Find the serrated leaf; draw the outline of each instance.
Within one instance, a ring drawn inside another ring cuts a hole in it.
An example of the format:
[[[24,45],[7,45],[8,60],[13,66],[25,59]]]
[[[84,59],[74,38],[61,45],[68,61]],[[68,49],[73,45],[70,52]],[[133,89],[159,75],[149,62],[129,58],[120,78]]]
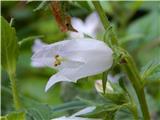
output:
[[[14,28],[10,26],[8,22],[1,16],[1,26],[2,32],[1,30],[1,35],[2,39],[1,37],[2,42],[1,43],[1,48],[2,52],[1,50],[2,63],[1,63],[3,68],[10,74],[11,74],[15,73],[16,67],[16,63],[18,55],[18,45],[17,41],[16,32]]]
[[[158,59],[154,59],[147,64],[142,68],[142,72],[141,75],[143,80],[158,80],[159,79],[160,81],[160,58],[156,58]]]
[[[12,113],[5,115],[7,116],[1,117],[1,120],[25,120],[25,113],[23,112],[14,112]]]

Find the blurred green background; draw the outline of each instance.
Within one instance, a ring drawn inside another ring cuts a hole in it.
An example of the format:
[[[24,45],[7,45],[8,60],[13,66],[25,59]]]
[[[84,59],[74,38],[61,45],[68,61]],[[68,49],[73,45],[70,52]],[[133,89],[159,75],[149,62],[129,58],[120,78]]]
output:
[[[142,70],[143,66],[147,64],[150,61],[160,56],[160,2],[145,2],[143,1],[139,2],[135,1],[131,2],[111,2],[103,1],[101,5],[102,5],[105,10],[106,14],[113,25],[118,38],[120,44],[131,53],[135,60],[137,64],[140,71]],[[17,78],[18,88],[22,98],[24,102],[24,106],[30,107],[36,103],[41,104],[48,104],[54,107],[55,106],[64,102],[70,101],[77,96],[83,96],[92,98],[96,100],[96,92],[94,86],[94,80],[100,79],[101,75],[99,75],[83,79],[76,84],[72,83],[59,83],[55,85],[52,89],[47,92],[43,92],[48,79],[55,71],[49,68],[35,68],[31,66],[32,46],[33,40],[30,41],[25,43],[20,49],[20,55],[18,60],[17,69]],[[52,43],[58,41],[63,40],[67,38],[67,34],[60,31],[51,12],[50,8],[46,5],[40,9],[35,11],[41,2],[34,1],[26,3],[23,1],[21,2],[1,1],[1,13],[3,17],[9,21],[14,17],[13,25],[16,29],[17,35],[19,42],[25,38],[37,36],[41,36],[42,40],[47,43]],[[150,109],[152,113],[160,114],[160,78],[155,79],[149,79],[147,83],[147,91],[149,98]],[[2,78],[1,83],[2,95],[1,103],[2,111],[2,115],[6,114],[13,110],[12,96],[9,79],[5,71],[1,70]],[[68,2],[68,12],[71,16],[78,17],[84,20],[88,15],[94,11],[94,8],[91,2],[81,1]],[[103,35],[102,33],[99,33],[99,38],[101,39]]]

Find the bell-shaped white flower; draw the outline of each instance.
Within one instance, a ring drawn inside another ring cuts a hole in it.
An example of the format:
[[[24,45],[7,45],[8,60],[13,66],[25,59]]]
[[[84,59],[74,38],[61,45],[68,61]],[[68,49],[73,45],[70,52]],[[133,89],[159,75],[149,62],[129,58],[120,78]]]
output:
[[[96,107],[94,106],[90,106],[92,107],[88,107],[83,109],[76,113],[71,116],[67,117],[65,116],[57,118],[51,119],[54,120],[103,120],[101,119],[87,118],[80,117],[76,117],[78,116],[86,114],[93,111]]]
[[[58,73],[57,73],[50,78],[46,86],[45,91],[46,91],[52,86],[56,83],[62,81],[75,82],[79,79],[85,77],[97,74],[103,72],[111,67],[113,62],[112,51],[104,42],[98,40],[90,39],[78,39],[76,40],[67,40],[43,46],[41,50],[38,50],[33,54],[32,58],[32,62],[42,66],[47,66],[58,70]]]
[[[103,93],[103,87],[102,80],[96,80],[95,85],[95,89],[96,87],[97,92],[102,93]],[[110,83],[108,82],[110,81],[107,81],[106,86],[105,92],[108,93],[113,93],[114,91]]]
[[[75,17],[71,19],[72,26],[79,32],[69,32],[69,37],[71,38],[75,38],[75,39],[79,38],[83,38],[84,36],[84,34],[91,36],[92,38],[96,38],[97,33],[98,31],[102,31],[103,29],[103,27],[100,21],[98,14],[95,12],[94,12],[88,16],[85,20],[84,22],[80,19],[79,18],[75,18]]]

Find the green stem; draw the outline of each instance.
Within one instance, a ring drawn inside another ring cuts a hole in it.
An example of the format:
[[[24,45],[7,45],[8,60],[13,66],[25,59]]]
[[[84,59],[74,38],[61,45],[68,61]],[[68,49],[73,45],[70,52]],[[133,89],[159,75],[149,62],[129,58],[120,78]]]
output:
[[[127,55],[128,56],[124,56],[126,57],[124,58],[127,63],[126,66],[122,66],[126,72],[136,92],[141,108],[144,119],[145,120],[150,120],[149,112],[148,110],[147,103],[145,97],[144,89],[142,81],[138,71],[134,62],[131,56]]]
[[[108,19],[105,14],[105,12],[104,12],[102,7],[98,1],[93,1],[93,3],[98,13],[103,25],[106,30],[110,27],[110,23]]]
[[[136,66],[131,56],[125,51],[123,52],[127,53],[126,57],[125,55],[124,58],[127,64],[124,66],[123,64],[122,66],[125,70],[135,90],[140,104],[142,113],[144,118],[144,120],[150,120],[150,118],[148,109],[145,97],[144,88],[142,83],[141,82],[141,78],[138,71]],[[102,22],[105,29],[107,30],[110,26],[110,24],[106,16],[105,17],[105,13],[99,2],[100,1],[93,1],[93,3],[97,11]],[[112,45],[117,45],[118,48],[117,40],[112,30]]]
[[[139,120],[138,115],[138,113],[137,108],[134,102],[132,102],[132,106],[131,110],[133,114],[134,118],[134,120]]]
[[[13,97],[13,101],[15,109],[18,110],[21,108],[20,100],[18,94],[17,86],[16,83],[15,74],[9,74],[9,76],[11,84],[12,93]]]
[[[118,42],[115,35],[113,31],[113,29],[109,30],[111,27],[112,29],[112,27],[107,17],[106,16],[104,11],[99,2],[100,1],[93,1],[93,3],[98,13],[104,27],[106,31],[108,31],[111,37],[111,43],[113,45],[118,45]],[[106,42],[110,43],[109,41]]]

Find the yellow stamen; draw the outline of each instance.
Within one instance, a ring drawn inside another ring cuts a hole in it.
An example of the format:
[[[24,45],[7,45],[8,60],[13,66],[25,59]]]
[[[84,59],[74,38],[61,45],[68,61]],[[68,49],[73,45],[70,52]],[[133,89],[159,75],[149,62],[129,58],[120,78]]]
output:
[[[55,55],[55,60],[54,64],[55,68],[56,66],[60,65],[63,59],[61,56],[57,55]]]

